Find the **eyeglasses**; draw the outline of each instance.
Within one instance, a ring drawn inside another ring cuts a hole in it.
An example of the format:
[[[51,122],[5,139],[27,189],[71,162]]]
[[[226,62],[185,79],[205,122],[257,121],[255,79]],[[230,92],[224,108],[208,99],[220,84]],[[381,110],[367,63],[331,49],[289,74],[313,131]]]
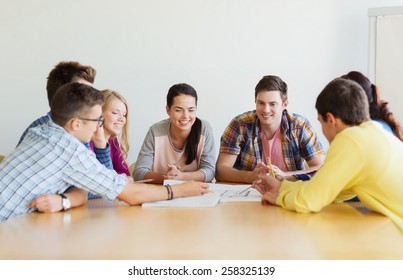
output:
[[[101,116],[97,119],[81,118],[77,118],[81,120],[94,121],[98,122],[98,126],[101,127],[103,126],[104,122],[104,118],[105,117]]]

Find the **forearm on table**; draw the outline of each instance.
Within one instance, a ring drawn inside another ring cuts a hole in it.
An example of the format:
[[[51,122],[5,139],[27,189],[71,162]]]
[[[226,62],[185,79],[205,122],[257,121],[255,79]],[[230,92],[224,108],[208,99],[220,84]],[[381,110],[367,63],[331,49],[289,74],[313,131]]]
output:
[[[71,203],[71,207],[77,207],[83,205],[87,202],[87,193],[85,190],[75,187],[71,187],[71,188],[67,190],[64,194],[65,196],[69,198]]]

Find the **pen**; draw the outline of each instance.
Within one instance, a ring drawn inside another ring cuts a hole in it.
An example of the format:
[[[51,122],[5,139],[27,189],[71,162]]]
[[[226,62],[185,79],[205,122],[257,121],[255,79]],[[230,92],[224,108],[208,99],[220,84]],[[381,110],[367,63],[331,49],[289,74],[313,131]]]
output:
[[[245,192],[253,186],[251,186],[246,188],[240,192],[238,193],[241,194]]]
[[[267,157],[267,163],[270,169],[271,173],[271,174],[275,179],[275,176],[272,165],[270,159],[270,157]]]

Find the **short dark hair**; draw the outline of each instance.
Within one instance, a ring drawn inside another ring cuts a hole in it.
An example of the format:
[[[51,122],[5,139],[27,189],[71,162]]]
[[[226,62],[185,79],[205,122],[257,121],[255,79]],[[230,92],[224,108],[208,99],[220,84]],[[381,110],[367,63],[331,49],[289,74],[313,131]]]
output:
[[[315,107],[325,122],[327,119],[326,113],[331,113],[336,117],[340,118],[346,125],[358,125],[366,121],[370,120],[367,97],[362,87],[357,83],[351,80],[347,80],[342,78],[336,78],[329,83],[322,91],[317,98]]]
[[[255,100],[256,100],[258,93],[264,91],[280,91],[281,95],[281,98],[283,102],[287,100],[288,99],[287,90],[287,85],[280,77],[272,75],[266,75],[259,81],[255,88]]]
[[[54,66],[54,67],[47,77],[47,85],[46,87],[49,105],[51,104],[53,97],[58,89],[62,86],[68,83],[73,82],[77,78],[81,78],[93,84],[95,79],[96,74],[96,70],[90,66],[80,64],[79,62],[71,61],[63,61]]]
[[[185,163],[186,164],[190,164],[196,159],[197,155],[197,150],[200,139],[201,133],[201,126],[202,124],[200,119],[196,117],[196,119],[192,127],[185,146],[185,150],[184,153],[187,157]],[[166,97],[167,101],[167,105],[170,109],[173,103],[174,97],[181,95],[187,95],[191,96],[195,98],[195,103],[197,107],[198,98],[196,90],[190,85],[185,83],[179,83],[171,86]]]
[[[89,110],[94,106],[98,105],[102,106],[104,101],[104,97],[100,91],[88,85],[77,83],[69,83],[59,88],[56,93],[51,103],[51,115],[53,122],[61,126],[63,126],[71,119],[75,117],[85,117]]]

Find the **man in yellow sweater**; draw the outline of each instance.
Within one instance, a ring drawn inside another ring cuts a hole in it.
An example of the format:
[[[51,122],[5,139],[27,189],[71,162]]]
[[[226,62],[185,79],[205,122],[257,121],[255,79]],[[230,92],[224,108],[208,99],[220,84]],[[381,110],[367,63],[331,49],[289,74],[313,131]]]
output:
[[[345,200],[357,195],[363,204],[370,209],[390,217],[403,233],[403,181],[400,176],[403,170],[403,143],[391,134],[384,131],[381,126],[370,120],[368,109],[368,102],[362,87],[353,81],[340,78],[337,78],[329,83],[318,96],[315,106],[318,112],[318,119],[321,124],[323,133],[330,144],[324,164],[310,181],[302,181],[292,182],[284,180],[282,181],[270,176],[269,170],[264,174],[258,176],[258,180],[254,182],[254,187],[263,194],[263,200],[290,210],[304,213],[311,212],[318,212],[325,206],[336,200]]]

